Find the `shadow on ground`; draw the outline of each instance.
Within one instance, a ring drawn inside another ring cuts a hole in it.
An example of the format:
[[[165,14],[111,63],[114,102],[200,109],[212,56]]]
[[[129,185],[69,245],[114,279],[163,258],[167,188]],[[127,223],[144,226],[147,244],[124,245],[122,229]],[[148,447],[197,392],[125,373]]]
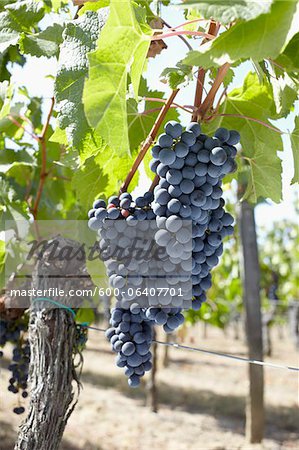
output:
[[[235,395],[222,395],[208,390],[198,389],[193,385],[189,388],[183,388],[180,386],[171,386],[163,382],[158,382],[158,388],[159,404],[172,410],[177,409],[193,414],[206,414],[211,415],[218,420],[220,426],[224,429],[243,434],[245,421],[245,398]],[[270,437],[279,441],[285,439],[294,440],[298,439],[298,433],[299,413],[296,406],[292,407],[276,406],[268,405],[266,408],[267,424],[266,431],[266,437]],[[81,383],[89,383],[99,388],[110,388],[115,389],[124,395],[139,402],[140,404],[145,405],[146,399],[146,388],[144,383],[140,389],[132,389],[128,386],[125,378],[121,372],[120,376],[100,374],[87,371],[82,373]],[[235,419],[235,425],[232,431],[232,425],[231,420],[226,419]]]
[[[0,421],[0,442],[1,442],[0,446],[1,450],[13,450],[15,445],[16,437],[16,433],[12,425],[5,421]],[[65,440],[64,439],[60,447],[60,450],[101,450],[101,447],[95,447],[91,444],[84,445],[84,449],[76,446],[72,444]]]

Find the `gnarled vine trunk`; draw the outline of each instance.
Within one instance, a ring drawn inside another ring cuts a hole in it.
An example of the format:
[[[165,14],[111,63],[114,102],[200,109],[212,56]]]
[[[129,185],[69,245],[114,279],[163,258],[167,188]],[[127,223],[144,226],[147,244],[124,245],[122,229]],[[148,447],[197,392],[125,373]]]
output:
[[[30,350],[31,350],[29,375],[30,403],[27,417],[20,426],[17,441],[15,445],[15,450],[58,450],[67,421],[76,406],[75,387],[78,391],[78,380],[74,365],[74,350],[76,330],[76,326],[71,312],[64,309],[51,307],[51,303],[44,301],[32,302],[29,329]],[[78,274],[82,272],[83,261],[60,261],[58,269],[62,274],[66,274],[66,278],[56,278],[50,275],[49,264],[45,253],[42,261],[37,262],[33,275],[32,286],[37,289],[61,288],[67,293],[75,283],[71,275],[68,279],[68,274]],[[59,237],[59,246],[70,245],[76,248],[77,244]],[[74,302],[74,298],[66,296],[60,301],[66,305],[71,305],[70,301]]]

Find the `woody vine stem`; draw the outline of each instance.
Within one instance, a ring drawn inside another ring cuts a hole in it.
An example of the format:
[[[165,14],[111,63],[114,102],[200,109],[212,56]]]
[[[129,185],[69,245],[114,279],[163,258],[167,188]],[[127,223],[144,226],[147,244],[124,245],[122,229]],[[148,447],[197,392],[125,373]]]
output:
[[[212,86],[203,103],[202,102],[203,86],[204,88],[205,71],[201,68],[199,68],[197,80],[192,120],[197,121],[205,116],[212,106],[217,92],[220,87],[230,65],[226,64],[220,68]],[[161,109],[159,114],[152,128],[144,142],[128,174],[119,191],[120,194],[126,191],[134,175],[156,137],[160,127],[168,111],[173,104],[173,102],[180,89],[179,88],[172,91],[169,97]],[[201,43],[201,45],[217,35],[220,27],[220,24],[214,21],[210,21],[208,33],[201,33],[201,35],[205,37]],[[159,177],[157,175],[151,184],[150,191],[152,191],[159,181]],[[169,35],[161,34],[158,38],[171,36]],[[172,34],[173,36],[178,34]]]

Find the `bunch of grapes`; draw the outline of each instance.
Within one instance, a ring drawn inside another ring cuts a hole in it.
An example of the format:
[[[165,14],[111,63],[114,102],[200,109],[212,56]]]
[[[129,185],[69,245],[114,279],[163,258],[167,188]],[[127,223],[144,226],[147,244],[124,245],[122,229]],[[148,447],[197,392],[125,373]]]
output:
[[[99,245],[102,257],[105,262],[110,285],[119,291],[116,295],[116,306],[111,312],[110,327],[106,333],[114,352],[118,353],[116,361],[117,366],[124,367],[130,387],[137,387],[140,383],[140,379],[146,371],[151,369],[151,358],[152,326],[161,324],[165,332],[170,333],[184,322],[182,301],[192,301],[192,307],[197,310],[206,299],[206,292],[211,286],[211,269],[218,264],[223,248],[223,238],[233,232],[233,217],[224,210],[223,192],[221,187],[223,176],[236,170],[235,158],[237,151],[235,146],[239,141],[239,134],[220,127],[212,138],[202,134],[199,123],[190,123],[184,131],[178,122],[168,122],[165,127],[165,132],[159,137],[156,145],[152,149],[153,158],[150,164],[151,170],[159,176],[159,181],[153,192],[148,192],[134,201],[131,194],[126,192],[109,198],[108,204],[102,199],[96,200],[88,214],[90,229],[97,231],[100,237]],[[155,261],[144,256],[140,259],[135,256],[139,250],[131,247],[133,241],[142,237],[143,233],[152,234],[156,245],[165,250],[165,255]],[[165,285],[180,286],[183,299],[169,294],[160,298],[132,298],[128,293],[130,288],[165,287]]]
[[[30,357],[30,348],[28,340],[24,336],[24,334],[27,330],[27,318],[22,318],[16,321],[10,321],[0,320],[0,347],[4,347],[8,342],[13,344],[12,357],[12,361],[8,368],[11,373],[11,377],[9,380],[8,390],[15,394],[21,393],[22,397],[24,398],[28,397],[27,386]],[[23,406],[18,406],[13,409],[13,413],[20,414],[24,413],[25,409]],[[3,357],[3,351],[0,352],[0,357]]]
[[[167,247],[169,253],[175,258],[181,258],[177,261],[192,272],[192,280],[193,308],[198,309],[206,297],[206,292],[211,286],[211,269],[218,264],[219,258],[223,250],[222,239],[233,231],[232,227],[233,219],[223,208],[225,203],[222,197],[223,192],[221,188],[222,180],[224,176],[236,170],[235,157],[237,153],[235,146],[239,141],[239,132],[218,128],[213,138],[201,133],[200,125],[195,122],[189,124],[185,131],[178,122],[168,122],[165,127],[165,132],[158,139],[157,143],[152,149],[153,158],[150,164],[151,169],[161,178],[154,191],[153,210],[157,217],[157,226],[161,229],[157,234],[159,244]],[[184,221],[192,220],[192,262],[183,260],[184,252],[189,243],[187,234],[184,230]]]
[[[125,369],[125,374],[128,378],[128,384],[132,387],[137,387],[140,383],[140,379],[146,372],[150,370],[152,366],[151,361],[152,356],[150,350],[152,339],[152,326],[145,316],[144,310],[137,304],[133,304],[127,309],[117,307],[112,309],[110,322],[112,327],[106,330],[106,336],[110,341],[114,352],[118,353],[116,360],[116,365]]]

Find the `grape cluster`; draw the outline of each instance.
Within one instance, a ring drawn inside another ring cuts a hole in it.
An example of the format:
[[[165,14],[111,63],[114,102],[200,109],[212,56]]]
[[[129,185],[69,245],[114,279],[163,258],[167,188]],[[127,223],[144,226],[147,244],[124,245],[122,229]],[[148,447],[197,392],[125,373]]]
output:
[[[182,301],[192,301],[192,306],[196,311],[206,299],[206,292],[211,286],[211,269],[218,264],[223,248],[223,239],[233,232],[233,217],[224,210],[225,203],[221,186],[223,177],[236,169],[235,157],[237,152],[235,145],[240,141],[238,132],[219,128],[212,137],[202,134],[199,123],[190,123],[184,131],[180,123],[171,121],[166,124],[165,131],[151,150],[153,158],[150,164],[151,170],[159,176],[159,181],[153,192],[148,192],[134,201],[131,195],[126,192],[109,198],[108,203],[101,199],[96,200],[88,214],[88,225],[91,230],[97,231],[100,237],[99,245],[102,257],[105,262],[111,288],[121,289],[121,293],[116,295],[116,306],[111,312],[110,327],[105,334],[110,341],[114,352],[118,353],[116,365],[124,368],[130,386],[137,387],[140,383],[140,379],[146,371],[151,369],[151,358],[152,326],[161,324],[165,332],[170,333],[184,322]],[[160,298],[132,298],[128,293],[129,287],[138,288],[163,287],[167,285],[180,287],[183,293],[183,300],[169,294]],[[165,251],[164,256],[154,261],[144,256],[140,259],[135,256],[143,245],[132,248],[132,242],[138,238],[142,239],[144,233],[153,235],[155,245]]]
[[[91,229],[97,230],[100,237],[99,245],[101,256],[105,263],[110,286],[120,291],[116,295],[116,299],[121,302],[121,307],[127,308],[137,300],[131,294],[138,289],[144,294],[138,298],[139,305],[143,307],[178,307],[183,305],[184,299],[183,295],[177,297],[178,287],[187,291],[190,272],[180,268],[180,273],[175,272],[175,266],[170,262],[166,252],[156,256],[154,250],[161,249],[156,237],[157,227],[155,217],[151,205],[154,197],[151,192],[147,192],[143,197],[139,197],[133,202],[132,196],[128,193],[121,194],[119,198],[115,196],[109,198],[108,207],[103,199],[94,201],[93,209],[89,212],[89,225]],[[158,297],[143,293],[151,289],[155,291],[169,285],[177,288]],[[110,210],[116,210],[115,219],[109,219]],[[191,246],[189,252],[189,259],[191,254]],[[190,244],[192,237],[190,232]]]
[[[12,375],[9,381],[8,390],[17,395],[20,391],[23,398],[28,397],[27,386],[28,374],[30,358],[30,348],[28,340],[24,337],[24,333],[27,329],[26,318],[15,321],[10,321],[0,320],[0,347],[4,347],[8,341],[13,344],[12,357],[12,361],[8,368]],[[24,413],[25,409],[23,406],[18,406],[13,409],[13,413],[20,414]],[[4,356],[1,350],[0,357]]]
[[[234,130],[230,131],[220,127],[212,138],[202,133],[200,125],[194,122],[189,124],[185,131],[178,122],[168,122],[165,127],[165,132],[158,139],[157,143],[152,149],[153,158],[150,164],[151,168],[160,178],[159,182],[154,191],[153,210],[157,217],[157,225],[160,229],[157,234],[157,243],[166,246],[176,262],[175,258],[181,257],[180,264],[192,273],[192,290],[193,298],[192,307],[197,310],[206,298],[206,292],[211,286],[211,269],[218,264],[219,258],[223,250],[222,239],[232,232],[233,217],[224,211],[224,201],[222,197],[223,192],[221,186],[223,177],[237,169],[235,159],[237,152],[235,146],[239,141],[239,133]],[[184,229],[184,221],[192,220],[192,262],[184,260],[184,253],[190,244],[189,236]]]
[[[147,220],[155,219],[155,216],[150,206],[153,199],[153,192],[147,192],[142,196],[136,198],[134,203],[130,193],[125,192],[118,196],[111,196],[108,200],[108,204],[102,199],[95,200],[93,207],[88,213],[89,220],[88,225],[91,230],[99,231],[103,229],[106,223],[110,226],[106,228],[111,228],[111,222],[108,220],[125,219],[128,224],[131,221],[142,220],[149,219]]]
[[[116,364],[117,366],[125,369],[125,374],[128,378],[128,384],[132,387],[137,387],[140,383],[140,379],[146,372],[150,370],[152,366],[151,359],[152,355],[150,351],[152,340],[152,327],[150,322],[146,319],[144,310],[137,304],[131,304],[130,309],[126,309],[117,307],[112,309],[110,322],[113,327],[106,329],[106,336],[110,341],[113,351],[117,353]]]
[[[182,325],[184,321],[184,317],[181,312],[181,308],[170,308],[168,307],[160,308],[151,307],[146,309],[145,314],[147,319],[149,319],[155,325],[162,325],[165,332],[167,333],[171,333],[181,325]]]

